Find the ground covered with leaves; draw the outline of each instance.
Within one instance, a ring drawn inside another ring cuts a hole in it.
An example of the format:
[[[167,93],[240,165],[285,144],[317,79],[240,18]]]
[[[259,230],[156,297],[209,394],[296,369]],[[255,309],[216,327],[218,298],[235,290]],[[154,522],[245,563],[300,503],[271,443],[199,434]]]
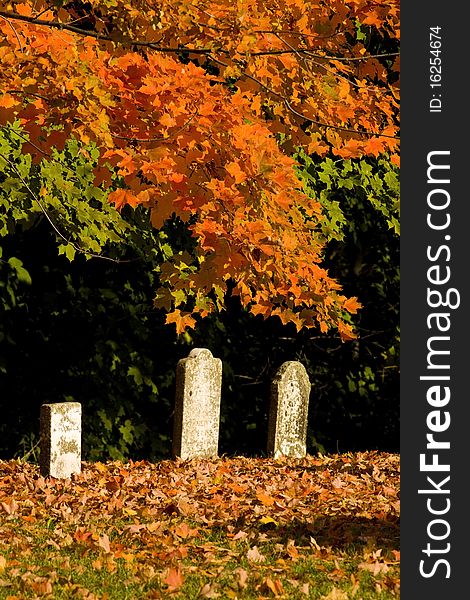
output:
[[[310,457],[300,460],[235,457],[212,460],[112,463],[83,463],[82,473],[68,481],[41,477],[37,466],[16,461],[0,462],[0,599],[16,600],[30,598],[141,599],[164,598],[187,599],[206,598],[239,599],[285,598],[289,599],[356,600],[399,598],[399,455],[370,452],[364,453]]]

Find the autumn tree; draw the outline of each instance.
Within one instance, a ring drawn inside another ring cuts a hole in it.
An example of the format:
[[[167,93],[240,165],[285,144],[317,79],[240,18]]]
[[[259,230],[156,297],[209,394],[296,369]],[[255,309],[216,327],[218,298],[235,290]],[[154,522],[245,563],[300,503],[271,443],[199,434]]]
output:
[[[46,215],[64,252],[72,258],[76,251],[99,256],[110,237],[87,226],[85,233],[71,230],[61,198],[72,202],[78,222],[104,195],[119,211],[124,205],[147,207],[152,224],[160,230],[169,219],[183,224],[191,242],[184,247],[167,245],[160,268],[156,305],[167,309],[167,323],[176,323],[177,332],[195,325],[195,320],[223,307],[227,294],[237,295],[252,314],[278,315],[284,323],[293,322],[297,328],[318,326],[322,332],[336,327],[344,340],[354,336],[349,317],[360,306],[355,297],[347,298],[322,265],[328,233],[324,226],[330,207],[320,202],[299,177],[294,156],[342,159],[386,155],[391,165],[398,164],[398,57],[395,52],[370,53],[366,29],[384,41],[399,38],[399,3],[395,0],[280,0],[272,2],[217,2],[166,0],[157,4],[140,0],[113,0],[81,2],[16,2],[0,3],[0,123],[11,141],[17,136],[17,154],[0,153],[0,162],[9,179],[19,181],[33,211]],[[70,149],[88,159],[95,191],[90,198],[62,194],[73,186],[75,174],[63,169],[57,154]],[[24,169],[44,169],[44,165],[56,165],[30,186]],[[25,168],[23,156],[31,157]]]

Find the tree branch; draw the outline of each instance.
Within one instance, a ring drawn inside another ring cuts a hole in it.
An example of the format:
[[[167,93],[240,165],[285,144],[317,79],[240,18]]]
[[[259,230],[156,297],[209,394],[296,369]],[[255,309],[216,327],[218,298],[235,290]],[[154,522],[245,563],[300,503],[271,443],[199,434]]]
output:
[[[9,19],[27,22],[31,24],[68,31],[87,37],[91,37],[99,41],[106,41],[118,43],[120,42],[111,36],[102,34],[89,30],[83,29],[67,23],[63,23],[56,21],[50,21],[38,19],[34,17],[12,13],[5,11],[0,11],[0,16],[7,20]],[[183,46],[179,47],[167,47],[159,46],[153,42],[144,42],[136,40],[122,38],[124,39],[119,43],[126,43],[133,46],[143,47],[147,47],[160,52],[169,53],[177,53],[185,51],[194,54],[208,55],[213,49],[206,48],[198,49],[194,49]]]
[[[9,160],[10,159],[0,152],[0,156],[10,167],[14,172],[35,202],[36,202],[49,223],[58,236],[68,244],[72,246],[76,252],[87,255],[91,258],[96,258],[120,264],[121,263],[127,263],[136,262],[137,259],[125,260],[115,259],[106,256],[95,254],[81,248],[66,238],[64,234],[60,231],[39,199],[22,176],[15,164]]]
[[[148,138],[139,138],[123,136],[111,133],[111,136],[114,138],[137,143],[149,143],[161,141],[167,141],[173,138],[186,128],[200,112],[197,109],[196,111],[183,125],[166,137]]]
[[[80,28],[70,23],[63,23],[56,21],[41,20],[36,17],[21,15],[7,11],[0,11],[0,16],[8,21],[9,19],[18,20],[37,25],[69,31],[84,36],[91,37],[99,41],[107,41],[117,43],[125,43],[132,46],[145,47],[164,53],[174,53],[187,52],[191,54],[209,55],[214,52],[214,48],[191,48],[186,46],[170,47],[160,46],[154,42],[147,42],[125,38],[121,41],[111,36],[102,34],[89,30]],[[304,54],[308,57],[327,60],[348,61],[356,61],[367,60],[371,58],[377,58],[398,56],[400,52],[370,55],[359,57],[340,57],[317,54],[313,53],[306,48],[294,49],[292,46],[291,49],[278,49],[261,51],[250,53],[250,56],[262,56],[292,54]],[[300,33],[294,32],[259,31],[253,33],[269,33],[276,35],[279,33],[287,33],[301,35],[305,35]],[[220,48],[217,51],[228,56],[230,55],[230,51]]]
[[[16,30],[13,26],[8,18],[2,14],[2,11],[0,11],[0,17],[4,19],[8,24],[12,30],[14,34],[17,39],[20,49],[21,52],[23,52],[23,47],[17,31]]]
[[[47,152],[42,149],[34,143],[29,140],[28,137],[20,133],[7,124],[2,124],[0,127],[3,129],[8,129],[8,130],[16,135],[28,144],[29,144],[45,156],[46,156],[51,159],[51,155]]]
[[[400,139],[399,136],[396,136],[374,132],[363,131],[359,131],[336,125],[326,123],[312,119],[300,113],[294,109],[283,95],[270,88],[253,76],[243,71],[242,75],[256,83],[269,93],[281,99],[288,110],[296,116],[302,119],[318,126],[334,129],[345,132],[363,136],[372,136],[383,137],[393,139]],[[209,59],[224,67],[230,66],[215,57],[210,56]]]

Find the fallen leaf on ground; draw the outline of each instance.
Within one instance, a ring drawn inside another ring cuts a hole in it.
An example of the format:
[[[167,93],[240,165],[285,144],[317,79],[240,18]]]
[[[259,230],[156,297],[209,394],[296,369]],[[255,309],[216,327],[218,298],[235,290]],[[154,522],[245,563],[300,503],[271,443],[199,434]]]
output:
[[[173,567],[168,570],[167,576],[163,579],[163,583],[168,584],[168,591],[176,591],[183,585],[184,579],[182,572],[180,568],[173,568]]]
[[[249,562],[260,563],[265,561],[266,560],[264,555],[260,553],[257,547],[258,546],[253,546],[253,548],[252,548],[247,551],[247,555],[246,555]]]

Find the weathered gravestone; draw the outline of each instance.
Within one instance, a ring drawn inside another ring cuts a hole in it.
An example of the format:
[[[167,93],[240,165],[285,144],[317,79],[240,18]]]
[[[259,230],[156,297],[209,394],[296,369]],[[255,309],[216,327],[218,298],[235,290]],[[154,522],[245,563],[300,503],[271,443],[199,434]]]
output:
[[[276,458],[283,456],[295,458],[303,458],[306,454],[306,446],[308,407],[311,385],[305,367],[297,361],[284,362],[277,372],[271,386],[271,399],[268,430],[268,454]]]
[[[68,478],[74,473],[80,473],[81,469],[81,404],[73,402],[47,404],[41,405],[40,418],[40,471],[43,476],[51,476],[57,478]]]
[[[188,357],[178,362],[176,373],[176,395],[173,438],[173,455],[184,459],[217,457],[218,449],[222,370],[222,363],[220,359],[214,358],[208,349],[198,348],[191,351]]]

